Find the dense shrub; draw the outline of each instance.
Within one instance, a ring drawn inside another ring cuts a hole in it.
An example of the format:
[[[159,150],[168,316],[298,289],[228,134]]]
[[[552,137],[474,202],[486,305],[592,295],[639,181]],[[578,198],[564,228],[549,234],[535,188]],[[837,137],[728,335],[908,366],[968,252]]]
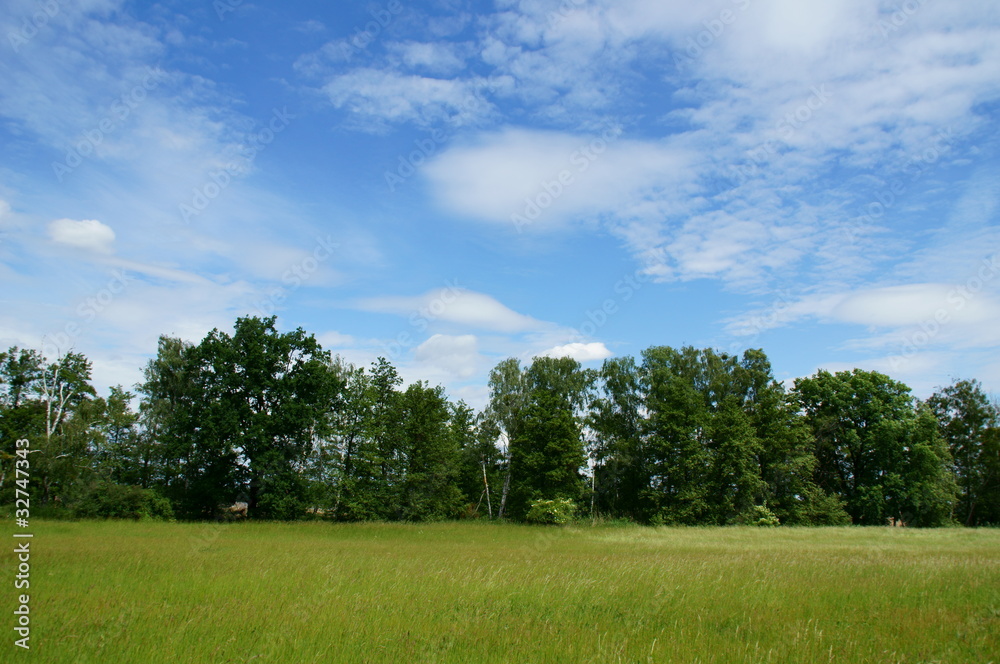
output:
[[[572,521],[577,509],[575,503],[568,499],[557,499],[555,500],[539,500],[532,502],[525,518],[528,523],[558,525],[564,525]]]
[[[780,519],[765,505],[756,505],[739,521],[746,525],[750,525],[766,527],[769,526],[780,526]]]
[[[73,507],[75,516],[83,518],[168,519],[172,519],[174,515],[168,500],[158,495],[155,491],[136,486],[120,485],[107,482],[98,482],[93,484],[82,495]]]

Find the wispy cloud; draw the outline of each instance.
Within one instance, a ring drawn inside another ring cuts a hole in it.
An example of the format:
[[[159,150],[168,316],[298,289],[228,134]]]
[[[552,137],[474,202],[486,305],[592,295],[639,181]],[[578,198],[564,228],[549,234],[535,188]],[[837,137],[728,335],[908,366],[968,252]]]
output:
[[[543,329],[551,325],[512,310],[489,295],[465,289],[456,284],[445,288],[432,290],[417,296],[388,296],[363,299],[356,304],[363,311],[397,314],[417,323],[421,329],[426,329],[429,324],[435,321],[454,323],[475,329],[507,333],[515,333]]]
[[[998,28],[994,9],[921,6],[898,28],[887,31],[882,23],[893,20],[892,11],[858,0],[844,0],[809,9],[793,2],[653,3],[639,0],[621,3],[514,3],[482,20],[476,57],[508,83],[497,87],[489,108],[500,125],[515,118],[521,104],[530,103],[534,116],[565,127],[557,131],[506,128],[477,133],[451,146],[423,170],[443,207],[464,218],[509,222],[512,216],[537,216],[539,227],[574,218],[603,218],[648,269],[662,280],[717,278],[735,288],[755,290],[792,279],[811,282],[835,268],[839,278],[856,278],[884,257],[885,244],[852,245],[833,239],[850,233],[854,206],[867,202],[842,184],[842,175],[869,173],[885,181],[902,172],[947,127],[959,142],[988,120],[983,105],[1000,99]],[[327,87],[335,104],[371,121],[468,124],[466,116],[454,110],[473,79],[455,67],[452,76],[429,79],[419,74],[421,46],[395,43],[383,60],[333,76]],[[593,114],[567,115],[577,105],[624,118],[623,137],[585,173],[574,172],[573,159],[587,140],[578,123],[598,120]],[[623,114],[645,91],[638,83],[658,69],[667,72],[675,108],[659,118],[660,127]],[[567,170],[578,184],[569,190],[557,178]],[[425,58],[449,52],[439,45],[426,49]]]
[[[903,3],[839,0],[809,6],[792,0],[588,0],[506,0],[473,15],[448,2],[337,4],[307,13],[230,3],[222,21],[211,5],[148,6],[114,0],[63,3],[26,37],[21,28],[39,9],[34,0],[12,0],[0,20],[0,34],[18,36],[0,62],[0,273],[7,295],[0,313],[0,341],[28,344],[58,338],[92,354],[99,371],[119,379],[131,361],[136,373],[161,332],[194,339],[242,314],[275,312],[282,324],[316,330],[330,347],[361,364],[388,352],[410,379],[433,378],[479,398],[487,366],[499,358],[556,354],[596,362],[616,348],[723,338],[739,347],[799,335],[780,351],[889,368],[925,384],[957,366],[1000,372],[995,359],[999,282],[977,275],[999,248],[996,121],[1000,90],[1000,6],[987,0]],[[646,306],[634,309],[615,299],[613,320],[589,315],[623,273],[642,282]],[[288,115],[279,132],[271,126],[276,110]],[[455,277],[476,289],[441,287]],[[319,239],[340,248],[316,254]]]

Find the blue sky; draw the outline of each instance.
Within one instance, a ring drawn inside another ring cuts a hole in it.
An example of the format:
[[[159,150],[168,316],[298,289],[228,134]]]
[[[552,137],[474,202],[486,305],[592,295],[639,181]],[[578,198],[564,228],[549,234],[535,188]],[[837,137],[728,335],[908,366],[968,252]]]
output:
[[[41,348],[50,356],[74,348],[92,358],[97,387],[135,384],[161,333],[198,341],[212,328],[230,329],[238,315],[276,313],[281,329],[305,328],[348,361],[364,365],[383,354],[406,378],[444,384],[452,397],[483,406],[487,371],[505,356],[572,355],[588,366],[655,345],[766,349],[779,380],[853,367],[884,371],[924,396],[957,378],[978,378],[1000,393],[1000,151],[1000,5],[993,1],[743,0],[595,0],[399,1],[364,3],[205,1],[8,0],[0,25],[0,344]]]

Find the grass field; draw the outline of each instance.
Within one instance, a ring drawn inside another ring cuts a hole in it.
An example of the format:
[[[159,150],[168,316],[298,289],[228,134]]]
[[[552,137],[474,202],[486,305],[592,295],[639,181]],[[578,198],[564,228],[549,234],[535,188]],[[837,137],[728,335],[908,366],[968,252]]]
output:
[[[324,662],[1000,662],[1000,530],[852,528],[805,529],[586,527],[552,528],[469,523],[423,525],[298,523],[180,524],[117,522],[33,522],[31,565],[31,653],[13,646],[15,555],[5,546],[7,642],[0,647],[0,660],[51,663]]]

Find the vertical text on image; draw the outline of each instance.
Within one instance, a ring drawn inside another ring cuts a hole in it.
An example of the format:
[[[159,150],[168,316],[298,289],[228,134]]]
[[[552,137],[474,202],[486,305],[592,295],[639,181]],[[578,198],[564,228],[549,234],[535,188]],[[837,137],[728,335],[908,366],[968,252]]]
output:
[[[25,528],[29,527],[30,509],[30,496],[28,490],[30,475],[29,449],[30,443],[28,439],[17,439],[16,444],[15,467],[15,521],[18,527]],[[20,594],[17,598],[17,607],[14,611],[15,621],[14,630],[20,638],[14,640],[14,645],[26,649],[30,649],[30,595]],[[13,587],[18,590],[26,590],[30,588],[30,541],[19,541],[14,548],[18,563]],[[15,532],[13,537],[17,539],[32,538],[32,533]]]

